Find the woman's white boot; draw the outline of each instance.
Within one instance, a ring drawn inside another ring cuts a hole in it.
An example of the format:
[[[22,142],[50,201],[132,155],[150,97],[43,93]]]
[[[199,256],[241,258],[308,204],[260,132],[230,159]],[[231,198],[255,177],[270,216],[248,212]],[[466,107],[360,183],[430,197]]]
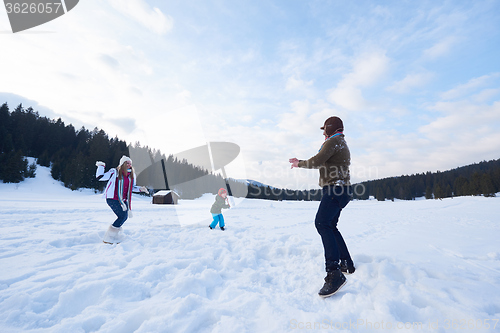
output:
[[[125,237],[122,227],[117,228],[112,225],[110,225],[104,237],[103,242],[109,244],[117,244],[123,241]]]

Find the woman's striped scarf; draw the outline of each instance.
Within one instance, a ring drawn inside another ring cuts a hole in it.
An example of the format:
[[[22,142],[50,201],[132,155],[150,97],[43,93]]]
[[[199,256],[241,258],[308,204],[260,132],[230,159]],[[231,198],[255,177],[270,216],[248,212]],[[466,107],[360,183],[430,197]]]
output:
[[[131,210],[131,196],[133,184],[132,183],[132,179],[130,178],[130,174],[126,176],[129,180],[129,186],[128,188],[126,200],[128,201],[128,208],[124,201],[123,194],[124,181],[124,177],[121,178],[123,179],[118,179],[118,200],[120,204],[124,210]]]

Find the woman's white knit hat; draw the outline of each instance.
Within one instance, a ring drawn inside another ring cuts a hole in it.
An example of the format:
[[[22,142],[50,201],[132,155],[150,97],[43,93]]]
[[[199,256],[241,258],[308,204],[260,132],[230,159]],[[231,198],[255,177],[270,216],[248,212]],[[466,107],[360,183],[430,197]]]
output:
[[[123,155],[120,160],[119,165],[118,167],[122,166],[125,162],[130,161],[128,162],[132,163],[132,160],[128,157],[124,155]]]

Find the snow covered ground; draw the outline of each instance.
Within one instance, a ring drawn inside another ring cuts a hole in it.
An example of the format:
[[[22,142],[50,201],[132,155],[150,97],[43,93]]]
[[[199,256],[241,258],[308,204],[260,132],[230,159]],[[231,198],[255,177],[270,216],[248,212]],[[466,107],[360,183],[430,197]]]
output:
[[[208,230],[209,209],[213,201],[213,194],[193,201],[181,201],[179,205],[208,218],[191,225],[179,223],[178,210],[172,206],[151,205],[149,198],[136,196],[134,200],[134,217],[124,224],[126,240],[119,245],[105,245],[101,240],[114,215],[100,195],[89,190],[72,192],[50,178],[48,169],[38,166],[37,177],[18,184],[0,184],[0,332],[267,332],[324,331],[451,332],[458,331],[500,332],[500,198],[464,197],[451,199],[386,202],[368,201],[351,202],[342,213],[340,227],[358,268],[340,292],[327,300],[317,296],[324,278],[322,245],[313,223],[318,202],[280,202],[244,200],[232,209],[224,211],[227,231]]]

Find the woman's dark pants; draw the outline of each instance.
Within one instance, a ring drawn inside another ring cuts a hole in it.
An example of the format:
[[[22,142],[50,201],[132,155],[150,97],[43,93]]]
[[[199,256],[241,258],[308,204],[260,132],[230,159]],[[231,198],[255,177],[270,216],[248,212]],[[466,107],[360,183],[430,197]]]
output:
[[[128,210],[124,211],[118,200],[110,199],[109,198],[105,201],[107,201],[107,203],[113,211],[117,216],[117,218],[112,225],[117,228],[121,227],[128,217]]]
[[[326,272],[331,272],[340,269],[339,260],[352,260],[344,240],[341,234],[337,228],[339,217],[342,210],[352,198],[352,186],[327,186],[323,188],[323,195],[318,210],[315,221],[316,228],[321,237],[324,247],[326,267]]]

